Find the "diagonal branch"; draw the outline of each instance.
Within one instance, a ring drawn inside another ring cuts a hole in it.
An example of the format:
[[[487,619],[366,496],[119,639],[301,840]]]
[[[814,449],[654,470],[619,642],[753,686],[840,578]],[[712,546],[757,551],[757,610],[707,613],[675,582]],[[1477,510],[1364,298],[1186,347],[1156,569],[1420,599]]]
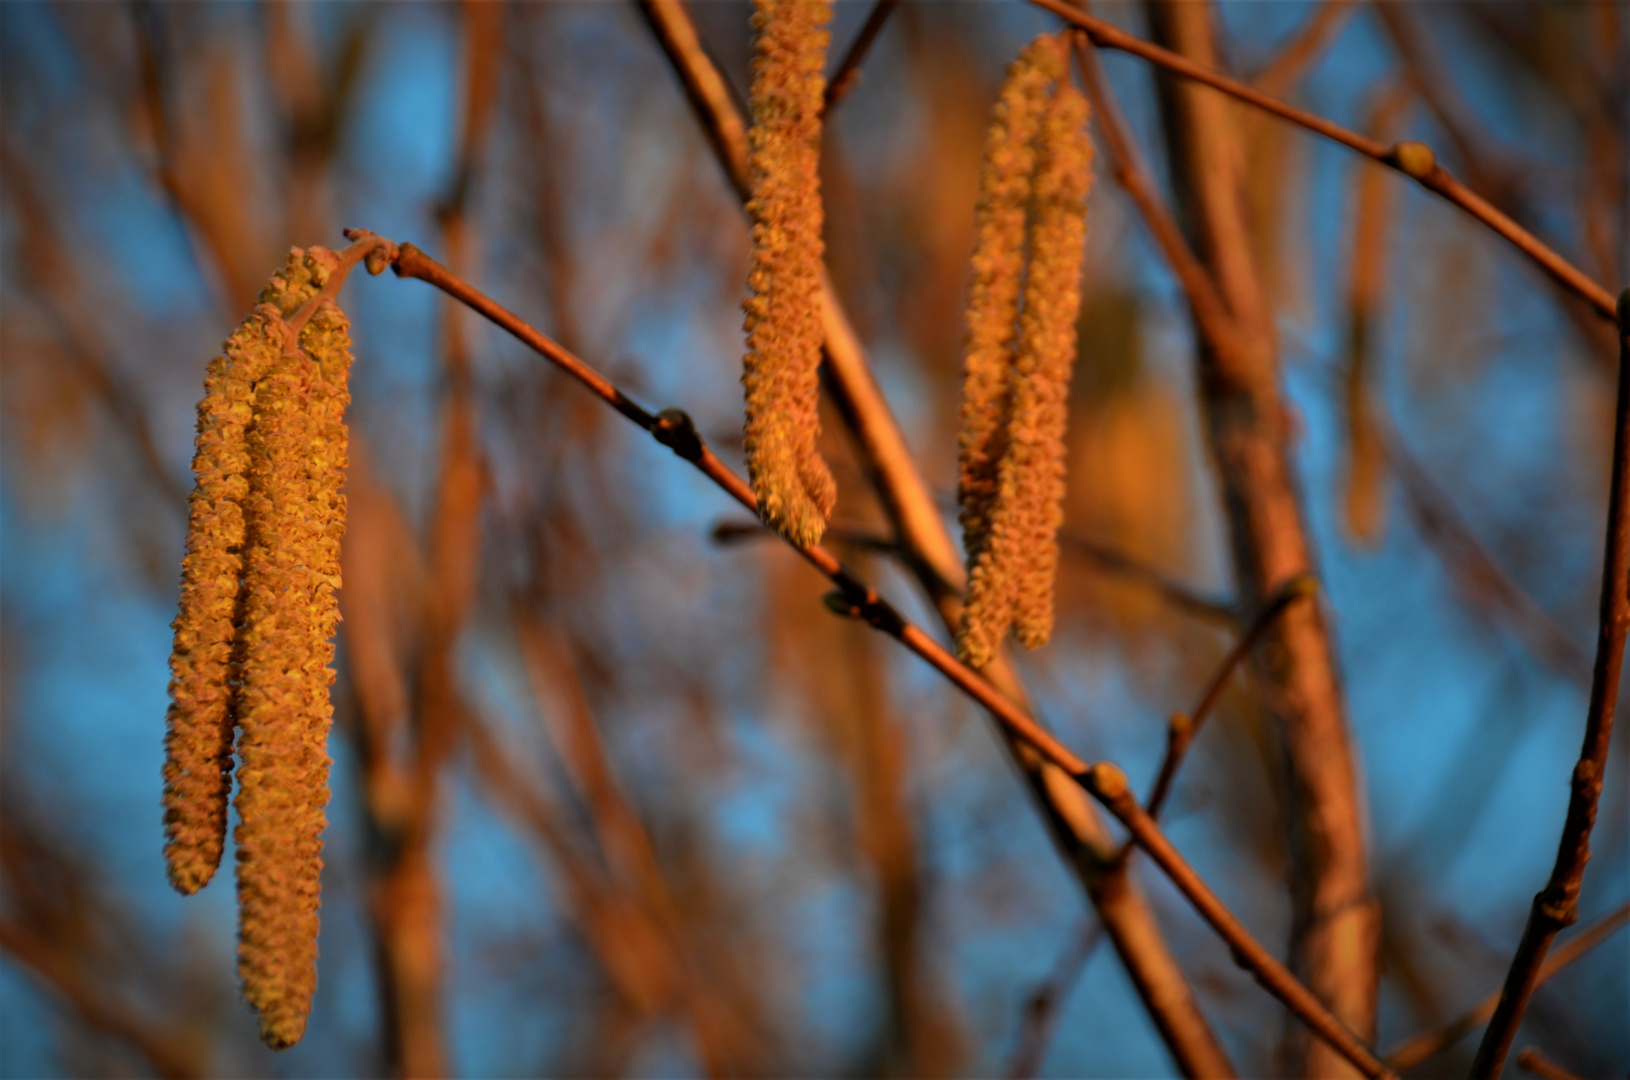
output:
[[[1614,302],[1610,292],[1437,164],[1431,148],[1413,141],[1389,147],[1316,114],[1285,103],[1250,86],[1075,9],[1065,0],[1030,0],[1034,3],[1087,32],[1096,46],[1127,52],[1175,74],[1199,82],[1332,140],[1399,171],[1476,218],[1510,242],[1555,279],[1589,303],[1603,318],[1613,318]]]
[[[974,669],[968,668],[820,546],[800,546],[789,543],[799,554],[839,588],[825,598],[829,610],[861,620],[897,640],[994,715],[1026,753],[1040,756],[1067,778],[1073,790],[1090,792],[1125,824],[1137,840],[1232,949],[1237,959],[1339,1054],[1368,1076],[1393,1076],[1383,1063],[1262,946],[1206,887],[1128,792],[1123,772],[1106,762],[1090,768]],[[749,511],[757,511],[752,489],[708,448],[684,411],[672,407],[653,415],[635,403],[588,365],[409,244],[401,245],[393,265],[399,277],[420,279],[472,308],[559,367],[711,479]],[[1096,888],[1128,889],[1125,873],[1104,873],[1092,882]],[[1170,1008],[1150,1010],[1157,1026],[1172,1019]],[[1101,912],[1123,913],[1093,894]],[[1199,1072],[1188,1061],[1179,1056],[1185,1072]],[[1129,928],[1106,925],[1111,936]]]
[[[1630,631],[1630,293],[1628,289],[1619,299],[1620,366],[1596,658],[1581,755],[1572,775],[1572,789],[1556,860],[1547,886],[1535,896],[1520,944],[1510,966],[1498,1006],[1481,1043],[1473,1066],[1472,1077],[1498,1077],[1541,971],[1548,948],[1559,931],[1577,920],[1577,900],[1590,852],[1589,843],[1605,772],[1627,635]]]
[[[828,113],[839,104],[860,81],[860,67],[870,49],[899,0],[877,0],[864,24],[829,81],[825,92],[824,111]]]

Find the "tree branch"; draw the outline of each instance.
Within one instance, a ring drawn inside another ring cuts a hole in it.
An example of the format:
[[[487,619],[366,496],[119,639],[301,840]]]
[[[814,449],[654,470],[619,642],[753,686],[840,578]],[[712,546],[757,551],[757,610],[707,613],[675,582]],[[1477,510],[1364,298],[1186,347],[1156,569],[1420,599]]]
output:
[[[1495,1014],[1484,1034],[1471,1074],[1476,1078],[1498,1077],[1541,971],[1547,950],[1559,931],[1577,920],[1577,899],[1590,852],[1589,841],[1604,777],[1626,641],[1630,628],[1630,479],[1630,289],[1619,298],[1620,366],[1596,657],[1582,749],[1572,776],[1572,789],[1556,861],[1546,887],[1535,896],[1519,947],[1512,961]]]
[[[1614,308],[1612,294],[1436,163],[1432,149],[1418,142],[1405,142],[1389,147],[1318,115],[1290,105],[1238,81],[1073,8],[1066,0],[1029,0],[1087,32],[1096,46],[1128,52],[1172,73],[1210,87],[1348,147],[1398,171],[1457,206],[1501,235],[1567,288],[1587,301],[1601,317],[1612,319]]]
[[[824,101],[824,113],[829,113],[858,85],[860,78],[860,66],[891,13],[898,4],[899,0],[877,0],[861,29],[827,84]]]

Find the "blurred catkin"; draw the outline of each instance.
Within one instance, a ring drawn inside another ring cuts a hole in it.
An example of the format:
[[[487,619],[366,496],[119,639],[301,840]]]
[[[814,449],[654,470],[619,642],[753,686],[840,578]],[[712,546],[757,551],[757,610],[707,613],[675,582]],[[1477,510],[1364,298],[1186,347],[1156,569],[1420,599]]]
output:
[[[163,809],[167,874],[175,889],[187,895],[206,885],[217,869],[224,845],[231,769],[237,674],[232,642],[242,613],[243,556],[247,525],[244,506],[249,493],[248,431],[252,417],[254,388],[282,350],[281,335],[264,320],[252,317],[236,330],[206,371],[204,395],[199,403],[194,460],[195,486],[189,500],[189,523],[171,660],[170,704],[166,720]],[[287,315],[320,289],[333,265],[331,252],[293,250],[259,298]]]
[[[755,0],[749,156],[752,257],[748,298],[744,303],[748,350],[744,362],[746,459],[761,518],[793,542],[806,545],[819,541],[836,500],[835,482],[819,452],[818,378],[823,332],[821,316],[822,214],[818,169],[829,0]]]
[[[987,141],[976,222],[977,234],[969,308],[959,455],[959,506],[970,575],[958,644],[961,658],[978,667],[990,662],[1010,626],[1028,648],[1045,643],[1051,630],[1053,585],[1064,490],[1063,445],[1069,381],[1076,350],[1075,324],[1080,302],[1079,279],[1092,151],[1085,130],[1088,106],[1068,81],[1064,45],[1059,38],[1044,35],[1028,46],[1008,69]]]

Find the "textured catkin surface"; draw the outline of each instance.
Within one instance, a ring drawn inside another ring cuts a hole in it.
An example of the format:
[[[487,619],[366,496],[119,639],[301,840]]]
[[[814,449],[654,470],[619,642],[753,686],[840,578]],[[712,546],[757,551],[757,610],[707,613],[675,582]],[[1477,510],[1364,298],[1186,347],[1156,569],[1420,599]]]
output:
[[[166,719],[163,808],[167,875],[175,889],[187,895],[206,885],[217,869],[224,846],[231,772],[237,674],[232,643],[242,612],[244,547],[248,525],[245,508],[249,493],[249,439],[255,387],[281,352],[281,333],[273,333],[265,320],[252,317],[238,328],[206,370],[204,394],[199,404],[194,460],[195,487],[189,499],[189,522],[171,659],[170,703]],[[332,266],[332,254],[294,250],[259,298],[287,315],[319,290]]]
[[[1047,35],[1033,41],[1007,71],[986,145],[969,307],[959,457],[959,502],[970,579],[957,644],[962,659],[978,667],[990,662],[1011,626],[1028,648],[1045,643],[1051,630],[1053,585],[1064,490],[1063,444],[1070,374],[1076,351],[1075,321],[1079,307],[1080,262],[1085,236],[1085,198],[1090,182],[1091,147],[1085,132],[1087,104],[1068,82],[1063,41]]]
[[[836,486],[819,452],[818,373],[821,355],[820,279],[823,251],[818,164],[824,64],[831,4],[825,0],[755,0],[755,51],[751,92],[752,127],[749,134],[749,156],[752,263],[744,308],[748,347],[743,375],[746,403],[744,442],[749,473],[763,520],[795,543],[818,543],[836,500]]]
[[[239,695],[237,872],[239,905],[239,973],[244,996],[260,1016],[262,1040],[276,1049],[294,1044],[303,1033],[315,984],[323,807],[326,802],[327,756],[314,731],[326,727],[327,643],[319,640],[325,599],[318,587],[318,568],[325,556],[327,509],[319,506],[310,474],[311,447],[321,438],[321,426],[310,409],[319,366],[303,352],[286,348],[257,387],[250,447],[249,533],[245,571],[246,601],[239,645],[242,684]],[[318,717],[318,679],[325,702]]]
[[[985,147],[976,215],[976,239],[967,322],[959,452],[958,502],[970,574],[967,607],[959,643],[964,658],[982,664],[993,655],[1011,619],[1013,579],[991,550],[991,511],[996,498],[999,464],[1007,449],[1013,361],[1024,269],[1026,228],[1039,131],[1047,102],[1047,87],[1063,73],[1062,55],[1052,38],[1037,38],[1010,66],[1002,84]]]

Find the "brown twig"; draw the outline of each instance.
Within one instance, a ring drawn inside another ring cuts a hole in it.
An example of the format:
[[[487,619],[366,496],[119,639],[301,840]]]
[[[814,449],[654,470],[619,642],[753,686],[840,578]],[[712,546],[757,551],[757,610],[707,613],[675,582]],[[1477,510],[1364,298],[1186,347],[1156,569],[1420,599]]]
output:
[[[1127,52],[1179,76],[1199,82],[1334,141],[1393,168],[1472,215],[1514,245],[1549,274],[1586,301],[1604,318],[1613,318],[1614,304],[1612,294],[1440,166],[1430,148],[1420,143],[1408,142],[1387,146],[1311,112],[1292,106],[1256,89],[1073,8],[1066,0],[1029,0],[1087,32],[1096,46]]]
[[[642,408],[582,361],[410,244],[403,244],[393,265],[399,276],[424,281],[470,307],[539,353],[707,476],[748,511],[756,513],[756,501],[749,485],[729,468],[707,446],[684,411],[669,408],[655,415]],[[861,619],[900,641],[994,714],[1013,734],[1073,777],[1083,773],[1087,765],[971,668],[967,667],[840,563],[824,546],[795,547],[802,557],[839,588],[828,600],[834,612]]]
[[[1277,619],[1295,600],[1316,595],[1318,583],[1311,575],[1299,575],[1277,588],[1263,604],[1244,632],[1218,665],[1194,709],[1187,713],[1174,713],[1169,723],[1167,750],[1147,804],[1147,814],[1157,820],[1169,794],[1177,772],[1200,729],[1219,700],[1232,674],[1251,652]]]
[[[860,67],[865,57],[899,0],[877,0],[853,42],[827,84],[823,112],[828,113],[850,93],[860,80]]]
[[[973,669],[969,669],[821,547],[788,544],[839,588],[826,599],[833,613],[859,619],[899,641],[995,716],[1011,735],[1092,794],[1126,824],[1135,837],[1261,981],[1337,1051],[1370,1076],[1391,1076],[1383,1063],[1318,1002],[1317,998],[1269,954],[1217,900],[1126,790],[1124,774],[1113,765],[1100,764],[1090,768]],[[393,266],[399,276],[425,281],[475,310],[569,374],[708,477],[750,511],[756,510],[752,489],[708,448],[683,410],[667,409],[653,415],[637,405],[582,361],[408,243],[400,246]],[[1124,874],[1106,877],[1116,887],[1126,887]],[[1155,1012],[1157,1025],[1170,1015]]]
[[[1498,1077],[1542,968],[1547,949],[1559,931],[1577,920],[1577,899],[1590,853],[1589,844],[1605,771],[1627,634],[1630,630],[1630,483],[1630,289],[1618,301],[1620,365],[1596,657],[1582,749],[1572,776],[1572,788],[1556,861],[1546,887],[1535,896],[1523,935],[1506,978],[1499,1004],[1480,1045],[1471,1075],[1476,1078]]]
[[[1251,972],[1258,982],[1311,1028],[1323,1040],[1367,1077],[1395,1077],[1396,1073],[1332,1013],[1234,917],[1179,854],[1145,810],[1135,801],[1124,773],[1112,764],[1101,762],[1094,765],[1083,778],[1087,788],[1127,827],[1133,838],[1229,946],[1237,963]]]
[[[1251,78],[1251,84],[1261,92],[1274,96],[1281,96],[1295,84],[1310,65],[1345,26],[1359,6],[1352,0],[1323,0],[1318,9],[1276,54]]]
[[[1526,1071],[1545,1080],[1582,1080],[1579,1076],[1565,1069],[1551,1061],[1536,1048],[1529,1048],[1519,1053],[1517,1060],[1520,1067]]]
[[[1487,1021],[1493,1014],[1500,1000],[1500,991],[1495,990],[1477,1005],[1451,1020],[1396,1047],[1385,1055],[1392,1067],[1400,1072],[1410,1069],[1443,1051]],[[1573,935],[1547,957],[1536,982],[1536,988],[1610,938],[1630,920],[1630,901]]]

